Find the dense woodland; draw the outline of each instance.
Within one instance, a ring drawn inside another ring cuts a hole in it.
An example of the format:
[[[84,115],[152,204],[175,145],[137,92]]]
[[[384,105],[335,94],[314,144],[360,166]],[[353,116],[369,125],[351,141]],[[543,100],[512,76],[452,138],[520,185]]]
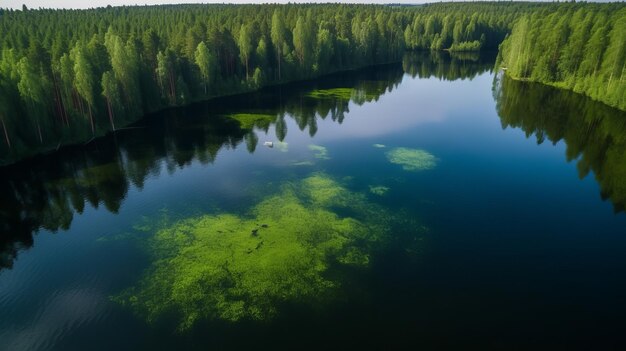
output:
[[[525,3],[477,4],[440,4],[429,6],[316,5],[184,5],[106,8],[87,10],[32,10],[0,12],[0,121],[1,127],[0,158],[6,163],[24,156],[70,143],[81,142],[128,124],[144,114],[171,106],[182,105],[216,96],[244,92],[268,85],[316,77],[327,73],[380,63],[400,61],[405,49],[477,50],[481,48],[495,48],[505,36],[516,17],[539,6]]]
[[[511,34],[502,44],[500,52],[500,62],[510,76],[553,85],[572,90],[626,111],[626,4],[620,2],[614,4],[568,4],[552,8],[542,8],[524,15],[516,22]]]
[[[625,9],[623,4],[546,4],[514,2],[490,3],[443,3],[419,6],[328,5],[181,5],[104,8],[85,10],[0,10],[0,164],[10,163],[26,156],[57,148],[62,145],[88,141],[95,137],[126,126],[148,113],[217,96],[239,93],[290,81],[314,78],[327,73],[387,62],[400,62],[406,50],[446,50],[460,52],[496,49],[503,40],[501,62],[513,76],[563,85],[624,109],[624,37]]]

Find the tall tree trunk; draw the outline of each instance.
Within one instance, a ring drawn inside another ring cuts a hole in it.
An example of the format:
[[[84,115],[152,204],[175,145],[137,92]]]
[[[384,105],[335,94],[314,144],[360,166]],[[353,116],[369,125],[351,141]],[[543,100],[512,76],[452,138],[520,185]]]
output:
[[[65,111],[65,105],[63,101],[62,92],[61,94],[61,89],[58,84],[58,80],[55,74],[53,73],[52,72],[53,82],[54,88],[57,106],[58,111],[59,110],[61,117],[61,121],[67,125],[69,125],[67,119],[67,111]]]
[[[40,143],[43,143],[42,133],[39,121],[37,118],[37,127]]]
[[[175,83],[174,77],[172,72],[169,73],[170,92],[170,99],[172,104],[175,104],[176,102],[176,91],[175,87],[176,81]]]
[[[92,113],[91,104],[88,104],[89,117],[90,121],[91,128],[92,132],[92,135],[95,135],[95,130],[93,117]]]
[[[4,120],[4,118],[0,116],[0,121],[2,124],[3,129],[6,142],[9,148],[11,148],[11,143],[6,126]]]
[[[63,125],[65,121],[64,115],[63,114],[63,110],[61,106],[61,99],[55,84],[54,89],[54,103],[57,114],[57,116]]]
[[[79,98],[81,97],[77,95],[76,100],[77,98],[78,105],[82,116],[83,115],[85,114],[83,103],[82,100],[82,98]]]
[[[612,68],[611,73],[609,77],[608,83],[607,86],[607,93],[609,90],[611,85],[612,79],[618,63],[617,59],[616,59]],[[621,77],[620,75],[620,79],[621,81]],[[623,68],[622,71],[623,73]]]
[[[42,133],[39,119],[37,116],[36,112],[36,108],[34,103],[31,99],[31,107],[33,112],[35,113],[35,118],[38,134],[40,142],[41,143],[43,143]]]
[[[113,131],[115,131],[115,127],[113,118],[113,114],[110,102],[110,101],[107,97],[106,102],[107,100],[107,105],[109,117],[110,123]]]
[[[249,80],[249,70],[248,59],[247,56],[245,60],[246,72],[246,80]]]
[[[277,54],[278,68],[278,76],[279,82],[281,79],[281,55],[280,50],[281,49],[277,50]]]
[[[63,97],[64,96],[61,91],[59,92],[60,98],[61,106],[63,113],[64,122],[66,126],[69,126],[69,116],[65,101]]]

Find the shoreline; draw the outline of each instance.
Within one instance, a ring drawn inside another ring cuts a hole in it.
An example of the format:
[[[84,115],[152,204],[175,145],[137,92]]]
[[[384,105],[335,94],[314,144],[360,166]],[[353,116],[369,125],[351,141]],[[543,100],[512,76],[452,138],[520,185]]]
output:
[[[581,91],[577,91],[561,85],[557,82],[545,82],[534,80],[527,78],[515,77],[508,74],[506,69],[502,67],[497,68],[503,73],[503,75],[513,80],[520,82],[528,83],[539,84],[552,87],[558,89],[572,92],[581,96],[589,99],[593,101],[601,103],[605,105],[618,111],[626,112],[626,110],[621,109],[617,106],[612,105],[602,100],[596,99],[588,95]]]
[[[0,170],[8,169],[38,157],[45,157],[58,152],[65,148],[85,146],[93,142],[107,137],[117,132],[134,128],[134,124],[144,119],[149,119],[152,115],[174,109],[189,107],[198,104],[206,103],[221,99],[257,93],[267,89],[271,89],[281,87],[287,87],[291,85],[311,82],[342,73],[354,72],[369,68],[379,67],[396,64],[401,64],[402,59],[398,60],[378,63],[371,65],[360,66],[328,72],[317,76],[306,78],[267,84],[253,89],[232,93],[227,93],[210,97],[206,99],[194,101],[182,105],[166,106],[146,113],[134,120],[128,123],[120,125],[116,130],[108,130],[100,134],[94,135],[88,139],[64,144],[60,142],[56,146],[51,144],[50,147],[42,151],[35,152],[31,154],[12,161],[0,159]]]

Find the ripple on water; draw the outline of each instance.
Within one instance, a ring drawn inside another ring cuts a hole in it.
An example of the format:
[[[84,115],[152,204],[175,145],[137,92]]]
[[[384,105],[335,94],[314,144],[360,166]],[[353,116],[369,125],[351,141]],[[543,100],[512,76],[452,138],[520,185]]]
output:
[[[102,318],[107,298],[99,291],[90,287],[72,287],[66,290],[54,291],[40,308],[32,320],[26,323],[27,327],[12,327],[0,332],[0,338],[7,349],[12,351],[49,349],[74,331],[89,323]]]

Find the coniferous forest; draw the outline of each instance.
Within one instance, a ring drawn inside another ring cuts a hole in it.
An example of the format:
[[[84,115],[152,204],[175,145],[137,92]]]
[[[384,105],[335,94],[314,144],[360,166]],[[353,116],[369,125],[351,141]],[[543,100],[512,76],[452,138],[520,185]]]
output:
[[[9,163],[25,156],[93,138],[126,126],[144,115],[167,107],[183,105],[217,96],[235,94],[285,82],[313,78],[333,72],[382,63],[401,61],[405,50],[477,51],[501,49],[498,63],[514,78],[528,79],[571,89],[621,109],[626,109],[625,71],[626,53],[626,6],[622,4],[577,4],[495,3],[444,3],[419,6],[331,5],[184,5],[102,8],[87,10],[0,10],[0,118],[1,130],[0,163]]]
[[[525,14],[515,24],[511,34],[502,44],[500,53],[501,65],[506,68],[507,74],[515,78],[550,84],[578,92],[622,110],[626,110],[626,7],[623,3],[606,5],[586,4],[569,4]]]

